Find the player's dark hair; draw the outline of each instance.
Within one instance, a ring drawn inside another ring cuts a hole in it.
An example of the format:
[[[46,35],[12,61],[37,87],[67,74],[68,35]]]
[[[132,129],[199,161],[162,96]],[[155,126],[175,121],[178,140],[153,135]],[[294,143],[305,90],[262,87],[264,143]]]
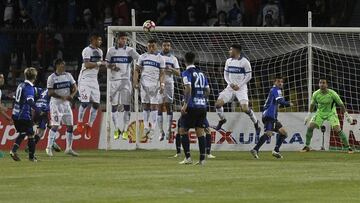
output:
[[[156,45],[157,41],[157,40],[153,38],[151,39],[150,39],[146,42],[151,43],[155,43]]]
[[[185,53],[184,59],[185,57],[185,63],[188,64],[194,64],[195,62],[195,53],[194,53],[190,51],[190,52]]]
[[[92,32],[89,37],[89,40],[92,41],[93,39],[97,39],[97,38],[101,37],[101,34],[97,32]]]
[[[62,59],[60,58],[59,58],[55,60],[54,65],[56,67],[62,63],[66,62]]]
[[[119,32],[115,35],[119,38],[120,37],[126,36],[128,35],[124,32]]]
[[[323,76],[321,76],[320,78],[319,76],[319,81],[321,80],[325,80],[328,84],[329,83],[329,79],[327,77]]]
[[[275,75],[273,78],[274,82],[275,81],[279,79],[283,79],[284,81],[284,77],[281,75]]]
[[[165,39],[161,42],[164,43],[168,43],[172,44],[171,40],[167,39]]]
[[[237,49],[239,52],[243,50],[242,49],[241,45],[237,44],[232,44],[230,47],[234,49]]]

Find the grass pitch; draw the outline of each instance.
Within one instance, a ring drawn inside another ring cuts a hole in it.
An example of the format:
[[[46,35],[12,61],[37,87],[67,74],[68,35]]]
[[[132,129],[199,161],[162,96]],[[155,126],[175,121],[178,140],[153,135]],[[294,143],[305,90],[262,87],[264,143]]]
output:
[[[24,160],[15,163],[8,155],[0,160],[0,202],[38,202],[107,202],[234,202],[360,202],[360,152],[352,155],[338,152],[312,152],[308,153],[290,152],[284,152],[284,160],[275,160],[269,152],[260,152],[261,160],[254,160],[248,152],[213,152],[218,157],[213,160],[207,160],[206,166],[178,165],[180,159],[170,158],[174,151],[140,151],[80,151],[81,157],[72,157],[66,156],[62,153],[56,153],[53,158],[46,157],[43,151],[38,152],[39,163],[32,163],[27,160],[25,154],[19,153]],[[193,152],[193,159],[198,159],[198,152]]]

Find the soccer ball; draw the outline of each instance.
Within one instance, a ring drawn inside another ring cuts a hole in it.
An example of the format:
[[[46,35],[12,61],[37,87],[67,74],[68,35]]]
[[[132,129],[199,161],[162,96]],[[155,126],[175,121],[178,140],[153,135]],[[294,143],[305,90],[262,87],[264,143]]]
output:
[[[146,20],[143,24],[143,29],[145,32],[149,32],[154,31],[156,26],[154,22],[150,20]]]

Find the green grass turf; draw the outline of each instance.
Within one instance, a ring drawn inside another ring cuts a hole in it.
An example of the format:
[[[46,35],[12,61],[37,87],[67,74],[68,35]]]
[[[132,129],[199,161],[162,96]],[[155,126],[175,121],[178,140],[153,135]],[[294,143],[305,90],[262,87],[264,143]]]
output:
[[[208,160],[205,167],[190,165],[184,166],[177,163],[182,159],[169,158],[174,151],[80,151],[81,157],[69,157],[57,152],[53,158],[47,158],[43,151],[37,154],[41,162],[33,163],[27,161],[25,154],[19,153],[24,160],[15,163],[8,155],[0,160],[0,202],[87,202],[202,202],[328,202],[360,202],[360,152],[352,155],[338,152],[312,152],[308,153],[290,152],[284,152],[284,160],[275,160],[269,152],[261,152],[261,160],[253,160],[248,152],[213,152],[218,157],[214,160]],[[193,152],[193,158],[198,160],[198,152]]]

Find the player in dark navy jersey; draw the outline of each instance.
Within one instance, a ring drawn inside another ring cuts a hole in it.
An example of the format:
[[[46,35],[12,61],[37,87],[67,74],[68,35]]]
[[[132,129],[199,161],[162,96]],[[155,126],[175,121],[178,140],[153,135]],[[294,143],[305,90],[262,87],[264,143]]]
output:
[[[264,106],[264,109],[262,115],[262,120],[264,125],[264,129],[265,133],[260,137],[259,141],[255,147],[250,151],[254,158],[259,159],[258,152],[261,146],[272,136],[274,131],[280,135],[276,141],[276,145],[272,154],[275,158],[283,158],[279,151],[281,145],[287,136],[287,133],[285,129],[282,125],[277,119],[278,113],[278,109],[279,105],[287,107],[292,106],[291,102],[286,101],[282,95],[283,81],[282,77],[277,76],[275,79],[274,84],[270,91]]]
[[[192,162],[190,152],[190,143],[188,135],[188,130],[191,128],[195,128],[196,134],[198,138],[200,155],[200,160],[197,164],[203,165],[205,160],[205,145],[204,127],[203,125],[206,118],[207,110],[207,97],[210,91],[207,79],[200,69],[194,65],[195,59],[195,54],[191,52],[185,53],[185,58],[186,70],[182,74],[183,81],[184,85],[184,103],[181,109],[182,116],[180,122],[180,127],[179,131],[182,138],[182,144],[185,155],[185,159],[179,164],[191,164]]]
[[[10,153],[11,157],[16,161],[20,161],[18,154],[17,156],[17,151],[23,139],[27,136],[28,138],[29,160],[36,162],[37,160],[34,155],[35,151],[35,143],[33,127],[32,113],[32,109],[34,109],[36,113],[40,113],[44,109],[38,108],[35,104],[35,88],[33,84],[35,81],[37,76],[37,72],[35,68],[27,68],[24,72],[25,77],[25,81],[19,84],[16,91],[15,99],[15,103],[13,109],[12,116],[16,130],[19,134],[15,141],[14,145]]]

